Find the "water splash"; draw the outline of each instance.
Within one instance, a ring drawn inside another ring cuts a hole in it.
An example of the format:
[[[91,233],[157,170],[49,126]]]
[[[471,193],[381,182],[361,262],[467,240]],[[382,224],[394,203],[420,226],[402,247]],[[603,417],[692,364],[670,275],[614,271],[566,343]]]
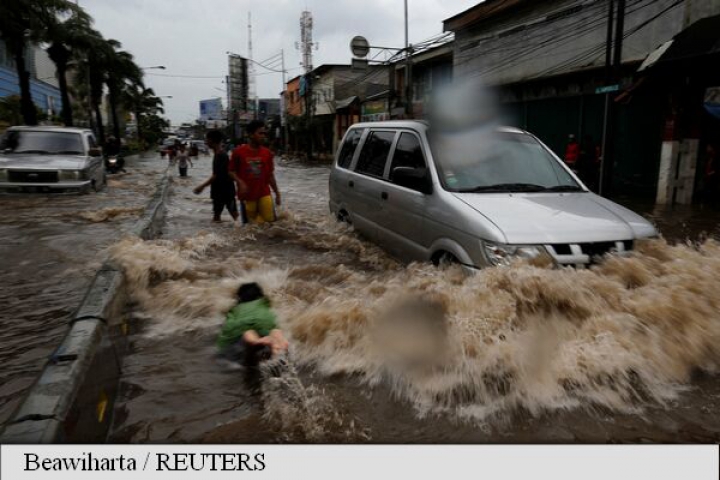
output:
[[[202,234],[181,242],[125,240],[114,249],[114,257],[127,271],[134,297],[159,327],[150,331],[152,335],[196,328],[217,328],[233,301],[233,291],[242,281],[259,281],[270,297],[300,365],[324,375],[354,375],[370,386],[387,385],[396,397],[413,405],[420,416],[440,413],[473,421],[502,420],[520,409],[536,416],[550,409],[602,408],[635,413],[648,404],[665,405],[687,386],[694,369],[717,372],[720,334],[720,243],[710,240],[698,245],[669,245],[661,240],[642,242],[629,258],[611,257],[591,270],[555,269],[525,264],[486,270],[468,277],[457,267],[440,270],[425,264],[400,265],[343,228],[290,214],[276,225],[245,227],[240,233]],[[298,245],[321,256],[355,255],[355,262],[333,262],[280,267],[245,250],[248,237],[259,243],[279,239],[287,245]],[[300,409],[313,410],[314,400],[307,400]]]

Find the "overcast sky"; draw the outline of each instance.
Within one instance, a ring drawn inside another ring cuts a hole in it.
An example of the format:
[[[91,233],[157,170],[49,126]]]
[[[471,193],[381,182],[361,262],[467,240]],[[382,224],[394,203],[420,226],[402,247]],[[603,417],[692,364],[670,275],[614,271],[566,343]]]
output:
[[[164,65],[166,70],[146,70],[146,82],[159,96],[172,95],[173,99],[164,99],[166,114],[174,124],[192,121],[199,116],[199,100],[220,96],[225,99],[223,78],[228,72],[226,51],[248,56],[248,12],[252,15],[253,59],[262,61],[284,50],[289,79],[301,73],[299,53],[294,45],[300,40],[299,22],[302,11],[306,9],[312,13],[314,22],[313,37],[320,47],[314,52],[313,64],[336,63],[349,64],[351,57],[348,44],[354,35],[364,35],[373,46],[402,47],[404,42],[404,0],[78,0],[95,20],[95,27],[106,37],[120,41],[124,49],[132,53],[140,67]],[[410,43],[417,42],[442,32],[442,21],[480,2],[480,0],[408,0]],[[278,73],[269,73],[257,67],[257,94],[262,98],[277,98],[282,88],[282,76]],[[216,77],[212,78],[187,78],[182,76]]]

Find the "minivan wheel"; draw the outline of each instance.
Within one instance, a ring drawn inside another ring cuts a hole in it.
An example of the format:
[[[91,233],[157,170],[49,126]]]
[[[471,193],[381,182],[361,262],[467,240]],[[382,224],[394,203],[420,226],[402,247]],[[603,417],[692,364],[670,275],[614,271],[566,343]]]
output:
[[[347,212],[343,211],[340,211],[337,215],[337,221],[339,222],[343,222],[348,224],[352,223],[349,216]]]
[[[459,263],[458,259],[452,254],[448,252],[440,252],[433,256],[433,263],[436,267],[443,268]]]

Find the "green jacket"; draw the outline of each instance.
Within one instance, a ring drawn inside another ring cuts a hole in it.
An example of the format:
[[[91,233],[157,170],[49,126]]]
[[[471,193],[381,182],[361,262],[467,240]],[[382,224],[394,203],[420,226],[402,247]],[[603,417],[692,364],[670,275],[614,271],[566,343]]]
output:
[[[238,342],[246,331],[253,330],[257,332],[259,336],[263,337],[269,335],[270,331],[277,328],[276,320],[276,316],[270,307],[269,302],[265,297],[254,301],[238,304],[229,311],[217,341],[217,345],[221,349]]]

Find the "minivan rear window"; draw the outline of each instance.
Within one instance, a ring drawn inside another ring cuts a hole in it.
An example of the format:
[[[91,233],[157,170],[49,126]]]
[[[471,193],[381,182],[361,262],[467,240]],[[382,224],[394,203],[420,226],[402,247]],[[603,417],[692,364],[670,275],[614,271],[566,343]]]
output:
[[[362,173],[373,176],[379,177],[383,176],[388,156],[395,136],[395,132],[384,131],[370,132],[365,142],[359,158],[356,169],[357,173]]]
[[[362,135],[362,129],[354,129],[348,133],[342,146],[338,159],[338,166],[345,168],[349,168],[356,148]]]

